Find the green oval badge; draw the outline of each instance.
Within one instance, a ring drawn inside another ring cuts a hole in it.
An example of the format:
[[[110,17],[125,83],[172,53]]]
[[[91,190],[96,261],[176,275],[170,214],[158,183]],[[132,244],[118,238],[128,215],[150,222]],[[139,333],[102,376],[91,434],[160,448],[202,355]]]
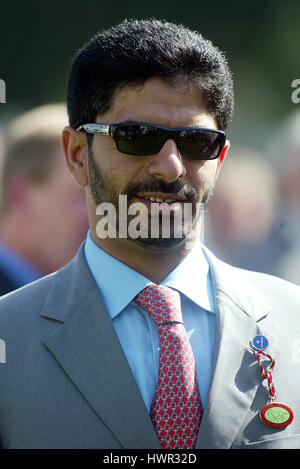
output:
[[[288,411],[286,409],[278,407],[274,407],[267,409],[264,416],[269,422],[276,423],[283,423],[287,421],[289,419],[290,415]]]
[[[279,428],[284,427],[288,425],[292,422],[293,418],[293,413],[291,409],[287,406],[280,403],[275,402],[268,404],[261,409],[260,413],[260,417],[263,423],[272,427]]]

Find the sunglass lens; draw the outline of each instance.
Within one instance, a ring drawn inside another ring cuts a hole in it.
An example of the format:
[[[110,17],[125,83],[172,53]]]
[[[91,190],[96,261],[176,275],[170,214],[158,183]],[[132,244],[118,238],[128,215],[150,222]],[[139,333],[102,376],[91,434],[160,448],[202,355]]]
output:
[[[163,136],[161,131],[158,127],[143,125],[119,125],[117,128],[117,132],[116,136],[117,146],[119,151],[127,154],[140,156],[144,156],[156,154],[159,150],[161,140]]]
[[[176,140],[180,153],[186,157],[196,159],[207,160],[217,158],[225,142],[225,136],[212,130],[188,129],[183,129],[179,131],[171,131],[170,136],[166,129],[150,125],[138,124],[122,124],[117,126],[116,131],[116,143],[119,151],[126,154],[140,156],[145,156],[157,154],[160,150],[165,141],[169,138]]]
[[[219,156],[220,151],[224,143],[224,139],[223,135],[216,132],[203,130],[186,129],[181,131],[179,139],[180,145],[180,150],[183,156],[195,159],[202,159],[204,160],[213,159]]]

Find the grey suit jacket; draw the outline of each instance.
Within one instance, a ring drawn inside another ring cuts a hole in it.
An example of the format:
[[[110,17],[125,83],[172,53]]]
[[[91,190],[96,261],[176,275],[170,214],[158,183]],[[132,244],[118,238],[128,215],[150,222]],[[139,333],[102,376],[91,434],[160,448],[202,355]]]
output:
[[[81,246],[75,259],[61,270],[5,296],[0,299],[0,338],[5,346],[5,363],[0,363],[0,437],[3,448],[56,448],[155,449],[160,447],[154,428],[102,300],[101,295],[90,272]],[[197,442],[197,448],[227,449],[232,448],[300,448],[300,288],[282,280],[263,274],[238,269],[221,262],[206,249],[206,254],[212,273],[216,305],[217,323],[213,369],[209,391]],[[268,350],[276,360],[273,376],[278,400],[289,405],[294,410],[294,420],[288,427],[280,429],[268,427],[259,420],[259,411],[268,401],[268,393],[260,375],[255,357],[244,349],[256,334],[264,334],[269,340]]]

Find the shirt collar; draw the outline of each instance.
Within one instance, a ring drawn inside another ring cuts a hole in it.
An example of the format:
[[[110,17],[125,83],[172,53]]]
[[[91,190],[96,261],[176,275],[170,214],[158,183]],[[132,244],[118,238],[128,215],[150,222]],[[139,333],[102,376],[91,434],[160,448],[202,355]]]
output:
[[[210,312],[215,312],[213,294],[212,281],[207,260],[203,253],[202,246],[200,240],[188,255],[166,278],[162,283],[162,284],[175,289],[186,296],[199,306]]]
[[[122,262],[108,254],[95,243],[89,230],[85,244],[85,254],[88,265],[99,289],[102,295],[104,303],[112,319],[121,312],[133,299],[136,295],[148,285],[154,283]],[[172,287],[185,295],[201,307],[211,312],[214,312],[214,305],[210,286],[210,277],[208,264],[202,250],[200,242],[193,250],[166,278],[161,284]]]

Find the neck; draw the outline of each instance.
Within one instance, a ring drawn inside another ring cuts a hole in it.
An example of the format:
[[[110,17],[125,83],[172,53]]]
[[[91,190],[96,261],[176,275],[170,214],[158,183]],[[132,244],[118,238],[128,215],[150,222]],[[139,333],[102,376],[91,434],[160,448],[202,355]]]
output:
[[[96,231],[91,228],[91,234],[94,241],[98,246],[108,253],[148,279],[156,284],[160,284],[177,266],[191,251],[199,238],[199,231],[192,233],[186,240],[171,248],[161,249],[154,249],[138,243],[134,240],[111,238],[101,239],[97,237]]]

